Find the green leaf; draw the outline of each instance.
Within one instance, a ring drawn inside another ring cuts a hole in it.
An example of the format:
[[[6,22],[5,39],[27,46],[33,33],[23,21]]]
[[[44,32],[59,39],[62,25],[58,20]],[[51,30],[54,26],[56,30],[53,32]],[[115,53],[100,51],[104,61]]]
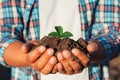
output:
[[[61,36],[63,32],[63,30],[62,26],[55,26],[55,28],[58,34]]]
[[[66,37],[66,38],[74,36],[73,35],[73,34],[67,31],[61,34],[63,35],[60,37]]]
[[[47,35],[49,36],[58,36],[60,35],[56,32],[52,32]]]

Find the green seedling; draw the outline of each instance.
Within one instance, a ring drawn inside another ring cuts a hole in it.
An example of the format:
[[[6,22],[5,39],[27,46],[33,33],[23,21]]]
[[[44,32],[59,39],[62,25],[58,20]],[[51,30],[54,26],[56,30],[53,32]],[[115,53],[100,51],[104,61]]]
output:
[[[48,34],[48,36],[59,37],[61,39],[72,37],[73,35],[71,32],[67,31],[63,32],[63,30],[62,26],[55,26],[56,33],[55,31],[54,31]]]

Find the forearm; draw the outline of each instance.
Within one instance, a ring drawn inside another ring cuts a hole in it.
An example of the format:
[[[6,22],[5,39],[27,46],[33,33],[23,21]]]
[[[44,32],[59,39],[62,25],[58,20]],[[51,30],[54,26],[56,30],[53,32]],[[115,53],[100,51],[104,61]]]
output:
[[[27,54],[26,54],[21,51],[21,47],[24,43],[17,41],[12,43],[6,48],[6,49],[4,53],[4,59],[9,66],[21,67],[25,67],[28,66],[27,59],[26,58]]]
[[[95,40],[99,41],[101,45],[102,45],[105,50],[105,57],[104,62],[109,61],[111,59],[113,58],[111,57],[118,55],[119,50],[120,46],[119,48],[120,44],[120,39],[119,34],[120,36],[119,29],[119,28],[116,24],[116,26],[111,24],[105,23],[98,23],[100,22],[93,24],[91,29],[92,29],[91,35],[91,39],[94,40]],[[100,52],[101,54],[101,49]]]
[[[108,34],[100,35],[96,38],[95,38],[92,40],[96,42],[98,46],[98,50],[94,53],[92,55],[93,59],[92,57],[92,60],[97,59],[99,60],[101,58],[102,61],[108,61],[113,57],[117,55],[118,55],[119,45],[119,40],[118,42],[116,38],[115,40],[115,36],[117,39],[117,36],[116,35],[112,35],[111,33]]]

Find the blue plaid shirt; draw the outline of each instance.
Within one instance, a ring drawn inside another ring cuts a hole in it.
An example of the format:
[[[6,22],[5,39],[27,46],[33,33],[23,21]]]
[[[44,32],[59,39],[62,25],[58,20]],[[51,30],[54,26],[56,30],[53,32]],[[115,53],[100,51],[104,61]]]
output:
[[[79,4],[78,6],[80,14],[81,25],[81,29],[83,38],[87,41],[91,39],[94,39],[100,41],[102,45],[103,44],[106,51],[106,58],[104,62],[106,62],[115,55],[119,54],[118,53],[119,48],[120,44],[120,8],[119,10],[120,4],[120,0],[79,0]],[[6,66],[7,66],[3,58],[4,53],[5,49],[9,46],[10,43],[17,41],[21,41],[26,42],[30,40],[39,40],[40,38],[40,34],[39,13],[38,0],[1,0],[0,3],[0,63]],[[25,68],[11,67],[12,69],[12,74],[11,76],[12,80],[40,80],[39,72],[32,70],[34,69],[29,68]],[[102,74],[101,75],[100,70],[104,70],[99,66],[94,64],[89,67],[90,72],[89,72],[91,80],[109,80],[109,78],[104,75],[101,78]]]

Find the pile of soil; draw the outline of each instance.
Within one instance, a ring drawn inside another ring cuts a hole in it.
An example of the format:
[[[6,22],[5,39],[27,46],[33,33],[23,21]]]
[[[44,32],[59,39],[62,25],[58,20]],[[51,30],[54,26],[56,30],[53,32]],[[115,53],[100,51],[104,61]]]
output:
[[[61,39],[58,37],[46,36],[44,37],[40,40],[38,47],[39,46],[43,45],[46,46],[48,48],[53,48],[55,51],[55,53],[59,51],[68,50],[72,50],[70,49],[76,48],[81,50],[85,53],[87,54],[88,52],[86,48],[88,43],[84,40],[85,39],[80,38],[76,41],[72,39],[68,38]]]

